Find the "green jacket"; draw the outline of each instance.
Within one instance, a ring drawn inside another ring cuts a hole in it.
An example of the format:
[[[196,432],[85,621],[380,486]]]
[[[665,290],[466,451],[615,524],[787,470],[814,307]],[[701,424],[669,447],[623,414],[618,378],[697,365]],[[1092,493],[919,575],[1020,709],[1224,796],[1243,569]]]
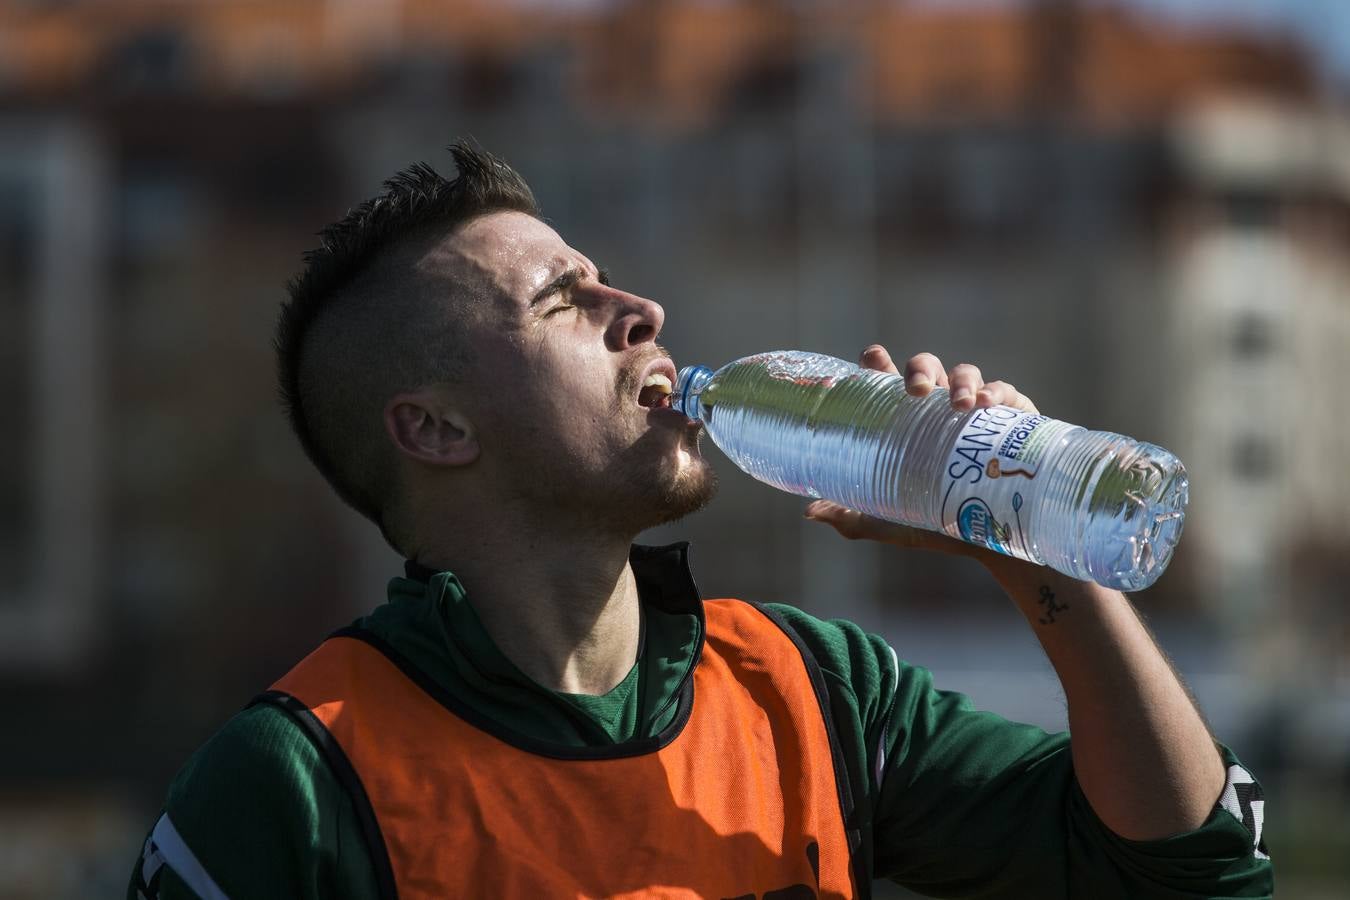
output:
[[[1274,889],[1271,864],[1260,843],[1261,792],[1228,749],[1222,748],[1231,778],[1223,800],[1197,831],[1157,841],[1130,841],[1115,835],[1098,820],[1075,781],[1067,733],[1052,734],[975,709],[964,695],[934,689],[928,670],[901,662],[886,641],[842,620],[822,621],[790,606],[771,605],[802,636],[825,676],[837,736],[861,811],[865,870],[930,896],[997,898],[1170,898],[1269,897]],[[376,898],[374,868],[350,799],[310,738],[279,707],[261,703],[237,714],[189,759],[170,787],[161,817],[133,867],[127,898]],[[605,745],[644,737],[660,731],[676,712],[678,692],[703,637],[699,595],[687,566],[685,543],[663,548],[633,547],[631,560],[644,610],[644,633],[637,661],[624,681],[602,697],[548,691],[525,675],[493,645],[456,576],[408,564],[408,576],[390,581],[388,602],[357,623],[381,637],[432,679],[482,714],[523,735],[567,746]]]

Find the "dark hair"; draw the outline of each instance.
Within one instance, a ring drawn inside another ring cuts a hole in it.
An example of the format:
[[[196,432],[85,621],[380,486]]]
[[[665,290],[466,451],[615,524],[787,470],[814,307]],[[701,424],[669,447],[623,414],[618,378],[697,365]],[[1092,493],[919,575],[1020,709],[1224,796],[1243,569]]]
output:
[[[391,544],[400,549],[387,521],[388,506],[397,487],[395,459],[382,425],[383,406],[394,393],[456,378],[468,348],[456,346],[454,320],[445,301],[446,291],[423,292],[406,251],[442,238],[469,220],[495,211],[515,211],[540,216],[533,194],[523,178],[501,160],[467,142],[458,140],[448,148],[459,172],[449,181],[421,162],[384,181],[383,191],[320,232],[321,246],[304,254],[305,269],[287,285],[290,300],[282,305],[275,334],[280,400],[305,453],[345,502],[378,525]]]

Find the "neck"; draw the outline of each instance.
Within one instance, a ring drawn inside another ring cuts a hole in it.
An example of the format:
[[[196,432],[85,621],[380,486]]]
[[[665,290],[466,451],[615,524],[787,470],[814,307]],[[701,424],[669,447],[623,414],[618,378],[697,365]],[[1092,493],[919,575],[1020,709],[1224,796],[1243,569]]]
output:
[[[538,517],[499,515],[505,511],[497,507],[491,527],[473,527],[472,517],[467,516],[450,541],[444,541],[444,529],[425,528],[418,533],[434,536],[414,548],[413,557],[427,567],[452,569],[465,588],[467,597],[494,643],[515,666],[542,686],[556,691],[596,695],[608,692],[627,676],[637,657],[641,616],[635,580],[627,559],[633,535],[610,533],[576,522],[540,528]]]

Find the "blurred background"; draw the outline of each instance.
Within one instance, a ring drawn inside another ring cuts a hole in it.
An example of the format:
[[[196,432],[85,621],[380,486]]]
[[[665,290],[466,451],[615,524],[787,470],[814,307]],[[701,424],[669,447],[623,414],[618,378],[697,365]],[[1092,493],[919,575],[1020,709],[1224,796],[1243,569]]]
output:
[[[1262,779],[1281,898],[1343,898],[1350,889],[1350,535],[1344,526],[1350,429],[1341,364],[1350,348],[1350,5],[1339,0],[852,0],[0,0],[0,817],[0,898],[120,896],[170,778],[197,745],[330,631],[377,604],[400,562],[365,522],[341,506],[302,456],[275,403],[270,333],[284,285],[321,229],[413,160],[451,171],[445,145],[469,135],[523,171],[558,230],[629,289],[663,302],[675,361],[715,365],[754,351],[798,347],[850,357],[879,339],[900,359],[923,349],[1013,382],[1051,416],[1148,439],[1178,452],[1193,473],[1186,533],[1167,576],[1136,598],[1222,737]],[[804,502],[749,480],[712,449],[724,488],[712,508],[643,540],[687,539],[704,594],[796,603],[819,615],[852,617],[983,707],[1055,730],[1066,726],[1062,694],[1028,627],[976,564],[849,543],[799,517]]]

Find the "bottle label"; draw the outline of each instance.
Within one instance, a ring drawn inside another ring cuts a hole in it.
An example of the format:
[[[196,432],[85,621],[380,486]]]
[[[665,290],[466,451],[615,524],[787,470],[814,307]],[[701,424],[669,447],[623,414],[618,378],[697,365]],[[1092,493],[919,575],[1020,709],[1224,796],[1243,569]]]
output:
[[[941,520],[947,534],[1010,556],[1034,560],[1029,542],[1031,507],[1030,500],[1041,493],[1033,488],[1043,461],[1064,435],[1077,428],[1072,424],[1005,406],[977,409],[963,427],[947,459],[942,490]]]

